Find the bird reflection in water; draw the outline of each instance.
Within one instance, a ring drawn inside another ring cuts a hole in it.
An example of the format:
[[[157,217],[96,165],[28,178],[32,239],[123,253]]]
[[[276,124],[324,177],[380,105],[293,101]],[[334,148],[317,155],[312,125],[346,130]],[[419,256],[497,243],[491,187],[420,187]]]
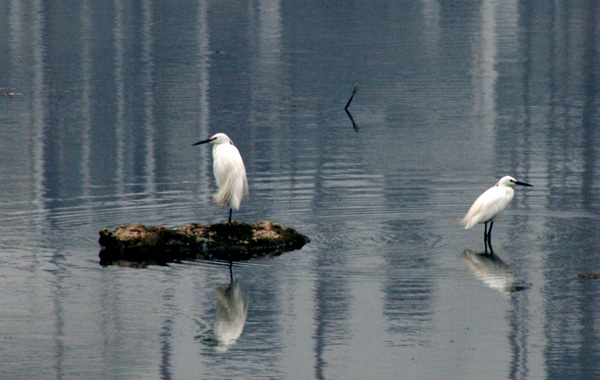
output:
[[[218,297],[215,316],[214,333],[214,339],[213,344],[217,352],[226,352],[237,340],[241,336],[246,320],[249,303],[249,298],[239,281],[233,281],[232,266],[230,266],[230,272],[231,282],[228,284],[218,285],[217,290]]]
[[[463,251],[463,258],[475,276],[489,287],[498,291],[504,294],[510,294],[526,289],[523,285],[518,283],[513,270],[506,264],[495,254],[479,253],[475,253],[470,250]]]

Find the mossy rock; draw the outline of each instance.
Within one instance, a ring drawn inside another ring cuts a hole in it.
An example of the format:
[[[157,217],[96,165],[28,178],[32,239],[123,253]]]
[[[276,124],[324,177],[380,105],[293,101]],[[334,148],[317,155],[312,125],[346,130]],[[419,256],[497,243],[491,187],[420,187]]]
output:
[[[268,221],[251,224],[235,222],[206,225],[191,224],[180,228],[171,229],[163,226],[148,227],[140,223],[135,223],[120,226],[113,230],[106,228],[101,229],[99,242],[102,247],[100,255],[100,265],[145,266],[149,264],[165,264],[169,262],[192,259],[212,259],[232,261],[247,260],[254,258],[269,258],[285,252],[299,249],[310,240],[293,229]]]

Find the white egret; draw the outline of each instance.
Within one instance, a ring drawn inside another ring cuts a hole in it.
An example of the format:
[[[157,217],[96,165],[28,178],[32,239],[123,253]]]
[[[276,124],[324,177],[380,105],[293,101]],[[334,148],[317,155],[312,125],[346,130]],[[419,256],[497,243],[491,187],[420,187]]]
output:
[[[487,190],[477,198],[461,222],[462,226],[466,229],[469,229],[475,225],[480,223],[484,223],[484,238],[485,250],[486,254],[488,245],[492,254],[493,252],[491,241],[491,233],[493,224],[501,213],[504,210],[514,197],[514,191],[512,187],[515,185],[519,185],[532,187],[532,185],[518,181],[514,178],[510,176],[504,176],[492,187]],[[487,227],[488,222],[490,222],[489,231]]]
[[[213,144],[213,148],[212,152],[213,158],[213,173],[219,190],[214,198],[217,204],[221,206],[227,205],[230,207],[229,218],[229,223],[231,223],[232,213],[233,209],[238,210],[244,195],[248,195],[248,186],[245,167],[241,156],[238,150],[233,144],[232,140],[225,133],[217,133],[210,138],[193,144],[196,145],[207,143]]]

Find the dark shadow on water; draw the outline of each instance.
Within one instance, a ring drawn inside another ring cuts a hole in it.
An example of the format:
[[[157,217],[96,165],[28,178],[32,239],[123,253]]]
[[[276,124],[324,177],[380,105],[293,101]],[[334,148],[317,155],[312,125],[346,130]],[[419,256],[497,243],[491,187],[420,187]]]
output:
[[[481,253],[476,253],[468,249],[463,252],[462,257],[476,278],[482,281],[485,285],[506,295],[524,290],[528,288],[517,279],[512,268],[505,263],[497,254]]]

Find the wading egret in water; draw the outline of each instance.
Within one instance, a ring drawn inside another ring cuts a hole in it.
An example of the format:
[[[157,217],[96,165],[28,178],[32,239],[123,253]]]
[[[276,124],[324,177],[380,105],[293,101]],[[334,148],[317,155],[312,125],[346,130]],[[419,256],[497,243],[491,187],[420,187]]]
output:
[[[221,206],[227,205],[230,207],[229,218],[229,223],[231,223],[232,213],[233,209],[238,210],[244,195],[248,195],[248,186],[245,167],[241,156],[238,150],[233,144],[232,140],[225,133],[217,133],[210,138],[193,144],[196,145],[207,143],[213,144],[213,148],[212,152],[213,158],[213,173],[219,190],[214,198],[217,204]]]
[[[466,229],[469,229],[475,225],[480,223],[484,223],[484,241],[486,254],[488,245],[492,254],[493,252],[491,241],[491,233],[493,224],[503,210],[504,210],[514,197],[514,191],[512,187],[515,185],[519,185],[532,187],[532,185],[518,181],[514,178],[510,176],[504,176],[492,187],[479,196],[473,204],[466,215],[461,222],[462,226]],[[489,230],[487,227],[488,221],[490,223]]]

